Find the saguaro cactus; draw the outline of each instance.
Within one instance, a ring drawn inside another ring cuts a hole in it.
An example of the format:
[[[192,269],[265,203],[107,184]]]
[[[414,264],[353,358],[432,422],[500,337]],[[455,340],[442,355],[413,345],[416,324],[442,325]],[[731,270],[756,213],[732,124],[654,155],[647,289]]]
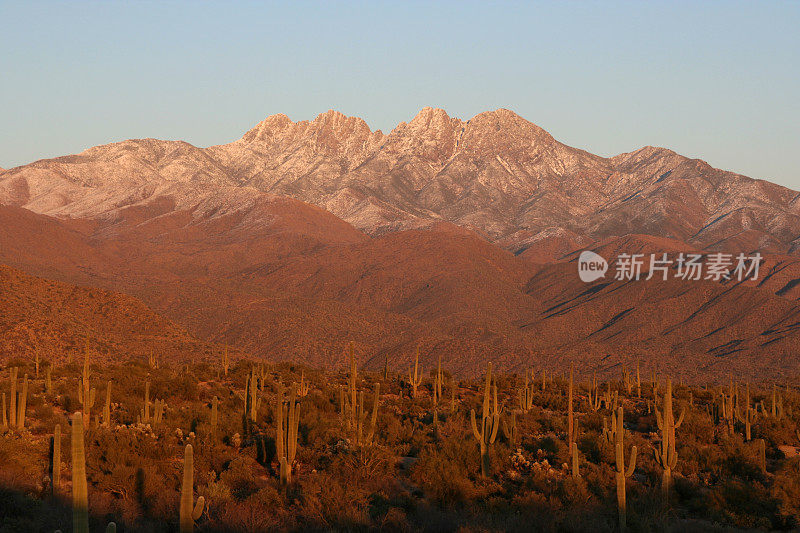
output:
[[[348,395],[346,399],[349,399],[349,405],[345,405],[348,417],[346,417],[347,423],[350,428],[355,428],[357,424],[356,415],[357,389],[357,366],[354,353],[354,343],[352,340],[349,344],[350,376],[348,382]]]
[[[501,418],[501,425],[504,436],[512,448],[518,443],[518,433],[516,417],[516,413],[512,410],[505,418]]]
[[[574,371],[572,363],[570,367],[568,389],[568,413],[567,436],[567,441],[570,452],[572,468],[572,475],[579,478],[578,450],[577,449],[577,424],[575,420],[573,404],[574,390]]]
[[[88,494],[85,461],[84,436],[84,431],[83,416],[81,412],[76,412],[72,418],[72,432],[71,445],[72,467],[73,533],[89,533],[88,514]]]
[[[434,404],[438,405],[442,398],[443,382],[443,373],[441,367],[441,355],[439,355],[437,368],[434,380],[433,392],[434,396]]]
[[[10,373],[10,389],[8,409],[6,409],[6,400],[5,393],[3,393],[2,414],[2,418],[1,422],[4,429],[23,430],[25,426],[26,411],[27,407],[28,379],[27,373],[24,377],[22,384],[18,389],[18,367],[13,367],[9,369]]]
[[[296,453],[300,414],[300,402],[296,398],[296,386],[292,386],[288,402],[283,400],[284,393],[282,387],[279,387],[275,410],[276,434],[276,455],[279,461],[280,477],[282,483],[286,484],[291,482],[292,467]]]
[[[214,396],[212,403],[210,425],[211,423],[211,431],[212,437],[215,437],[216,435],[218,420],[219,401],[217,396]]]
[[[751,441],[751,433],[752,423],[755,419],[757,415],[756,411],[748,404],[745,409],[741,409],[741,404],[739,410],[737,411],[736,416],[738,420],[744,427],[745,441]]]
[[[619,407],[617,410],[616,422],[617,426],[615,432],[615,453],[616,473],[615,473],[617,493],[619,524],[620,530],[624,531],[626,527],[626,516],[627,512],[626,501],[626,478],[631,477],[635,469],[637,453],[637,447],[632,445],[628,462],[626,469],[624,458],[624,443],[623,408]]]
[[[528,371],[526,369],[525,374],[525,381],[523,387],[519,389],[519,402],[520,410],[524,412],[529,412],[533,405],[533,385],[530,384],[529,381]]]
[[[576,478],[580,477],[580,473],[579,466],[580,465],[577,444],[574,440],[571,445],[571,475]],[[574,434],[577,439],[578,432],[578,425],[576,420],[574,431]]]
[[[254,369],[252,369],[246,381],[245,398],[245,420],[249,420],[253,423],[258,423],[258,414],[262,399],[258,385],[258,377]]]
[[[87,343],[81,382],[78,389],[78,397],[79,401],[82,405],[83,422],[86,427],[88,427],[90,423],[90,413],[95,401],[96,390],[90,386],[89,350],[87,341]]]
[[[372,415],[371,413],[370,424],[365,436],[364,429],[367,413],[364,404],[363,391],[360,391],[357,409],[357,426],[354,440],[356,444],[372,445],[377,425],[377,419],[380,397],[380,383],[376,383],[375,388]]]
[[[633,386],[630,374],[624,364],[622,367],[623,379],[623,384],[626,392],[629,396],[631,394]]]
[[[641,388],[640,367],[640,362],[638,358],[637,357],[636,375],[637,397],[641,399]]]
[[[490,476],[491,464],[489,452],[489,447],[495,443],[500,424],[500,413],[498,407],[496,386],[492,386],[492,364],[488,363],[487,370],[480,430],[478,428],[474,409],[470,411],[472,431],[480,446],[481,462],[481,472],[484,477]]]
[[[160,425],[163,419],[164,410],[166,405],[165,400],[161,399],[157,399],[154,403],[154,408],[153,425],[155,426]]]
[[[179,516],[180,521],[179,526],[180,533],[190,533],[193,531],[194,523],[202,514],[205,502],[203,495],[199,497],[193,507],[193,449],[191,444],[187,444],[185,448],[182,485],[181,490]]]
[[[304,371],[301,371],[301,376],[299,385],[298,390],[298,396],[302,398],[308,395],[310,388],[310,383],[304,379]]]
[[[663,400],[663,415],[654,405],[658,426],[662,433],[662,439],[659,448],[654,449],[654,455],[656,462],[663,468],[662,479],[662,493],[665,503],[668,503],[672,475],[672,471],[676,466],[678,454],[676,448],[675,431],[682,423],[686,410],[682,410],[677,421],[674,420],[672,405],[672,387],[671,380],[667,377],[666,388]]]
[[[601,405],[601,400],[599,388],[597,382],[596,376],[593,376],[588,398],[589,404],[590,409],[594,412],[598,411]]]
[[[772,418],[778,420],[782,419],[784,413],[782,396],[779,394],[774,383],[771,394],[770,410],[767,410],[763,400],[760,403],[763,415],[767,418]]]
[[[409,370],[409,381],[411,385],[412,389],[412,398],[416,398],[419,385],[421,385],[423,377],[422,374],[422,368],[419,364],[419,347],[417,347],[414,367]]]
[[[23,380],[23,384],[18,399],[18,410],[16,420],[16,426],[18,430],[22,431],[25,427],[28,386],[28,377],[25,373]]]
[[[103,426],[107,428],[110,427],[111,417],[111,383],[110,379],[107,383],[106,395],[104,407],[103,412]]]
[[[9,399],[8,420],[8,424],[12,429],[16,428],[17,406],[17,384],[18,368],[13,366],[10,370],[10,392]]]
[[[567,439],[571,449],[571,447],[575,440],[574,429],[574,422],[573,399],[574,394],[573,389],[573,367],[571,363],[570,368],[568,390],[568,416]]]
[[[45,388],[45,394],[52,394],[53,387],[52,386],[52,363],[47,365],[45,372],[45,382],[44,380]]]
[[[141,423],[146,424],[150,423],[151,419],[150,414],[150,383],[148,380],[145,384],[144,401],[143,409],[141,410],[140,415]]]
[[[61,483],[61,428],[60,424],[57,424],[54,429],[54,433],[52,439],[52,451],[50,461],[51,490],[54,497],[57,497],[60,491]]]

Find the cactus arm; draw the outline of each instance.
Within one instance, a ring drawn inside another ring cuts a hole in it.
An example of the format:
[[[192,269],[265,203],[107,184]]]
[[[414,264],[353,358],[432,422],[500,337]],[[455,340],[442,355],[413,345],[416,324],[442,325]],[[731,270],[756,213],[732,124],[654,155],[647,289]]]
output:
[[[498,432],[500,424],[500,414],[495,414],[492,418],[492,428],[491,433],[488,444],[492,444],[495,442]]]
[[[476,439],[480,442],[484,441],[481,434],[478,430],[476,422],[475,411],[473,408],[470,412],[471,427],[474,435]]]
[[[196,504],[192,513],[192,520],[198,520],[201,516],[204,509],[205,504],[205,500],[203,496],[199,496],[197,500]]]
[[[634,444],[631,449],[627,469],[625,472],[625,477],[631,477],[634,471],[636,466],[637,452],[637,448]]]
[[[679,428],[682,423],[684,419],[686,409],[684,407],[681,412],[678,418],[674,423],[674,429],[675,429]]]

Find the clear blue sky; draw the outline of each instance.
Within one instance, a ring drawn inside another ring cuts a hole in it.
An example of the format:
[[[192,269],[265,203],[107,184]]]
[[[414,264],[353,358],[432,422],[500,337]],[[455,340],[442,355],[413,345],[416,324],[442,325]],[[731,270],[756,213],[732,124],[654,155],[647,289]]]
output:
[[[94,145],[134,137],[183,139],[202,147],[231,141],[269,114],[284,112],[294,120],[309,119],[330,108],[362,117],[373,127],[387,131],[425,106],[443,107],[453,116],[468,118],[481,111],[506,107],[543,127],[561,141],[606,156],[650,145],[669,147],[717,166],[800,189],[797,154],[800,150],[800,2],[680,2],[491,4],[455,2],[424,3],[338,2],[277,4],[214,2],[0,2],[0,166],[6,168],[42,158],[77,152]]]

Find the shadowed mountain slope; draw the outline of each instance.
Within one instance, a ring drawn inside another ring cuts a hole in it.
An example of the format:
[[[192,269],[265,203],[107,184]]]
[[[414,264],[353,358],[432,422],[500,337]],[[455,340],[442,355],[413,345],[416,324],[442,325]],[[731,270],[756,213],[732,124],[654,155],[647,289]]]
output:
[[[194,339],[185,331],[151,310],[139,300],[122,294],[100,289],[81,287],[31,276],[4,265],[0,265],[0,357],[32,359],[37,350],[42,360],[60,364],[73,360],[80,360],[87,346],[95,359],[110,360],[146,359],[152,352],[161,360],[182,361],[212,359],[218,356],[221,348]]]
[[[745,283],[677,280],[621,282],[608,277],[587,285],[578,279],[574,253],[554,262],[536,264],[502,249],[469,230],[442,221],[426,228],[370,237],[319,208],[290,199],[259,194],[236,210],[215,209],[216,196],[210,193],[191,210],[174,210],[168,195],[141,206],[125,208],[109,219],[59,220],[12,207],[0,207],[0,216],[13,231],[0,232],[0,262],[67,281],[125,292],[137,298],[199,338],[218,343],[226,342],[260,357],[303,361],[335,368],[343,364],[342,349],[347,339],[355,340],[363,364],[377,370],[387,358],[392,368],[404,370],[419,343],[426,369],[441,355],[453,371],[472,374],[490,359],[503,368],[517,370],[544,365],[564,369],[570,360],[603,373],[641,357],[644,368],[669,369],[688,378],[700,375],[784,375],[797,367],[800,262],[789,256],[767,256],[758,281]],[[595,249],[607,258],[624,251],[640,253],[689,251],[695,248],[680,241],[641,235],[608,239]],[[53,243],[69,243],[63,249]]]

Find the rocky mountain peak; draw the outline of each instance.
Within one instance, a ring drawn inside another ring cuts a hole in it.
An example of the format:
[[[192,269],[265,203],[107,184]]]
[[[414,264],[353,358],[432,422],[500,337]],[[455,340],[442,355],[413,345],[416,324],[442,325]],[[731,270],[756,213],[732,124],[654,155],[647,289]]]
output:
[[[224,200],[234,206],[249,194],[283,195],[318,205],[365,232],[376,235],[425,225],[434,220],[445,220],[480,232],[510,250],[519,251],[544,230],[570,245],[547,245],[554,250],[566,249],[576,243],[636,232],[681,239],[698,248],[794,251],[793,241],[800,232],[800,204],[794,191],[713,168],[700,160],[686,158],[666,149],[649,146],[607,159],[558,142],[545,130],[505,108],[481,113],[466,121],[449,116],[445,110],[426,106],[410,121],[401,123],[388,134],[371,130],[365,121],[331,109],[310,120],[294,122],[283,114],[270,115],[235,142],[202,149],[183,142],[140,139],[92,148],[78,155],[43,160],[0,173],[0,202],[59,217],[98,217],[126,206],[146,204],[162,184],[181,183],[225,189]],[[177,191],[178,205],[185,206],[196,198],[187,191]]]
[[[246,133],[241,140],[246,142],[263,141],[268,141],[280,132],[284,131],[288,128],[294,125],[287,115],[281,113],[269,116]]]
[[[496,153],[521,152],[541,149],[558,143],[547,131],[507,109],[498,109],[494,111],[480,113],[469,120],[466,125],[464,136],[464,143],[477,151],[486,151]]]

